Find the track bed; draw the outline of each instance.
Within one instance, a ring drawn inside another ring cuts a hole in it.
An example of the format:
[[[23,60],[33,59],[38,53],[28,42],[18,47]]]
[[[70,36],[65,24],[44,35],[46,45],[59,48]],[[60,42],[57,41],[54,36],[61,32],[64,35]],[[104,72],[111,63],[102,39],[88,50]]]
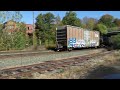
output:
[[[101,52],[89,54],[87,55],[80,56],[76,57],[78,56],[72,58],[66,59],[57,60],[55,61],[56,60],[50,61],[46,61],[42,63],[31,65],[19,67],[14,68],[4,69],[0,71],[0,76],[1,74],[0,78],[4,78],[2,79],[6,78],[13,77],[17,78],[21,76],[29,76],[30,78],[31,73],[36,72],[43,73],[53,71],[57,69],[66,68],[64,67],[72,66],[81,65],[79,64],[86,60],[89,60],[91,58],[98,57],[98,58],[102,56],[103,55],[111,53],[107,51],[102,53]]]

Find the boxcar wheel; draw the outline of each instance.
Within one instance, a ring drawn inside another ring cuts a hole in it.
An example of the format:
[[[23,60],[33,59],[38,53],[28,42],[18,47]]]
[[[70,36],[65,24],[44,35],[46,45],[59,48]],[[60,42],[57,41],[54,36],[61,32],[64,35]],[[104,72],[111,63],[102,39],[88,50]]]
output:
[[[59,50],[61,49],[57,49],[57,52],[61,51]]]
[[[68,50],[69,52],[72,51],[72,48],[69,48]]]
[[[96,49],[99,47],[95,46],[95,50]]]

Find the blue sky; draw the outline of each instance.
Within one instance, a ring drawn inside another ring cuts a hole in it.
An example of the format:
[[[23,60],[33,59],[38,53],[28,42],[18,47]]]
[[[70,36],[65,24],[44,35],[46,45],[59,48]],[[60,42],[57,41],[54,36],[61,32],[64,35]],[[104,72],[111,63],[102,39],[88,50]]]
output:
[[[116,18],[120,18],[120,11],[76,11],[77,15],[77,17],[81,19],[85,17],[85,16],[90,17],[92,17],[98,19],[103,15],[105,14],[109,14],[115,17]],[[32,11],[21,11],[21,13],[23,16],[22,21],[23,21],[28,24],[32,24],[33,22],[33,15],[32,17],[33,13]],[[59,13],[59,15],[61,18],[62,19],[65,15],[66,11],[34,11],[35,15],[36,18],[37,16],[37,15],[41,13],[46,14],[44,13],[50,12],[54,14],[56,17]]]

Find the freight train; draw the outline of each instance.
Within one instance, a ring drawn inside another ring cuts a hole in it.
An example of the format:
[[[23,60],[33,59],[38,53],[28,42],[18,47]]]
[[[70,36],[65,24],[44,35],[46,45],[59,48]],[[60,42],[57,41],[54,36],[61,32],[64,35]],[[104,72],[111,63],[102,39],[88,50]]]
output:
[[[66,50],[70,51],[76,48],[84,48],[95,47],[95,48],[99,46],[100,44],[100,35],[99,31],[93,31],[89,30],[74,26],[68,25],[64,25],[66,26],[60,26],[56,28],[56,50],[58,51],[62,50]]]

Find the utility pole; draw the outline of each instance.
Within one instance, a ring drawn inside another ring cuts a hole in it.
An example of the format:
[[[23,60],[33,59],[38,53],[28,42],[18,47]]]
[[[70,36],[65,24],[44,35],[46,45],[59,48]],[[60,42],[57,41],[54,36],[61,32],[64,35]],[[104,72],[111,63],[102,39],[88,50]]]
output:
[[[34,49],[37,49],[37,40],[35,31],[34,20],[34,10],[33,12],[33,45]]]
[[[34,10],[33,12],[33,48],[34,46]]]
[[[34,24],[34,10],[33,13],[33,31],[35,31]]]

